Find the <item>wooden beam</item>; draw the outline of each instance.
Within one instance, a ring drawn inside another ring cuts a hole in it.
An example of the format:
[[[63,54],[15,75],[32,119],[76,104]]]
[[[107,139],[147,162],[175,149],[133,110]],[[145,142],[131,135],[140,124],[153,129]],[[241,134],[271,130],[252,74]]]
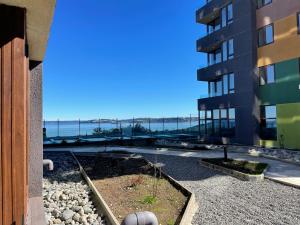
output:
[[[3,208],[2,201],[3,203],[2,196],[3,192],[2,187],[2,153],[2,147],[1,143],[2,135],[2,131],[1,127],[2,121],[1,114],[2,116],[2,100],[0,96],[0,225],[4,224],[3,223]],[[0,95],[1,97],[2,89],[2,49],[0,45]]]
[[[1,140],[2,148],[2,168],[3,199],[2,197],[3,205],[3,225],[12,224],[12,150],[12,141],[11,137],[12,129],[12,83],[11,58],[12,58],[11,49],[11,42],[9,42],[3,46],[2,51],[2,90],[1,94],[2,102],[2,113],[1,117],[2,123],[2,136]]]
[[[27,91],[24,67],[25,57],[25,11],[22,9],[15,9],[14,22],[15,23],[14,30],[14,37],[12,41],[12,172],[13,206],[13,221],[15,221],[16,225],[23,225],[25,218],[25,187],[26,183],[24,173],[26,169],[26,158],[27,142],[26,144],[27,134],[26,126],[27,114],[26,104],[27,98]]]

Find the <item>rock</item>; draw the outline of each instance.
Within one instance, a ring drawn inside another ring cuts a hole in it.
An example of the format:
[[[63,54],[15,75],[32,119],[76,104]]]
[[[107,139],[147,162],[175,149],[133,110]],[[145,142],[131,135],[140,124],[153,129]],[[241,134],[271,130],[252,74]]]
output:
[[[85,214],[88,214],[92,212],[93,210],[88,206],[84,206],[83,209]]]
[[[61,224],[62,221],[59,219],[54,219],[53,222],[55,224]]]
[[[77,213],[75,213],[73,217],[73,220],[77,222],[81,221],[80,220],[80,215]]]
[[[62,218],[65,222],[66,221],[70,219],[72,219],[72,218],[74,214],[75,213],[71,210],[65,210],[62,214]]]

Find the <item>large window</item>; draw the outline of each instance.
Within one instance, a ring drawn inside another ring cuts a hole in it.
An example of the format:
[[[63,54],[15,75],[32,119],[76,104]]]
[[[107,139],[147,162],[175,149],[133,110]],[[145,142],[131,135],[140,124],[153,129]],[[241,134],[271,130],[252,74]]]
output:
[[[274,35],[273,24],[269,24],[271,25],[268,25],[258,30],[258,46],[261,47],[265,45],[266,45],[270,44],[274,42]]]
[[[261,109],[261,138],[265,140],[276,140],[277,138],[277,111],[276,106],[272,105],[268,106],[262,106]]]
[[[258,9],[264,6],[272,3],[272,0],[257,0],[257,7]]]
[[[222,43],[221,47],[213,51],[208,53],[208,65],[210,66],[219,63],[227,61],[229,59],[233,59],[234,57],[234,43],[233,39],[231,39]]]
[[[269,66],[260,67],[259,69],[259,73],[260,85],[264,85],[274,83],[275,81],[275,66],[273,65],[267,65]]]
[[[233,137],[235,134],[235,111],[234,107],[229,109],[224,109],[204,110],[200,111],[200,131],[202,135],[215,136],[229,137]]]
[[[208,87],[209,97],[213,97],[230,94],[234,94],[235,92],[235,81],[234,74],[232,73],[228,74],[226,74],[222,76],[223,77],[217,80],[213,81],[212,81],[208,83]]]
[[[212,65],[222,62],[222,56],[221,49],[218,49],[209,53],[208,54],[208,65]]]
[[[232,3],[231,3],[226,6],[227,7],[222,8],[221,14],[222,26],[223,27],[224,27],[232,23],[233,21],[233,7]]]
[[[207,25],[207,34],[210,34],[216,31],[220,30],[221,26],[220,22],[220,18],[218,18],[208,24]]]

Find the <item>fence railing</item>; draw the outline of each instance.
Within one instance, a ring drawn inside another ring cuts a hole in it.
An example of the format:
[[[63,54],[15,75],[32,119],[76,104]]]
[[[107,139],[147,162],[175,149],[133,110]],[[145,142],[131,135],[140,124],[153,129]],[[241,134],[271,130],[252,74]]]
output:
[[[81,119],[70,121],[64,121],[59,119],[55,121],[44,121],[43,132],[44,130],[44,139],[50,138],[77,137],[128,137],[150,135],[163,135],[182,134],[199,135],[199,119],[197,114],[191,114],[185,117],[174,117],[152,118],[143,118],[121,119],[101,119],[81,120]]]

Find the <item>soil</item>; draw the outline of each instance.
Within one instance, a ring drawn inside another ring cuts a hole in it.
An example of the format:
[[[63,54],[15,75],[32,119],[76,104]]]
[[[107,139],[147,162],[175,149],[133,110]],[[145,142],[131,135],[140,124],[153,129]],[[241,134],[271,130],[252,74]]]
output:
[[[178,190],[166,179],[160,176],[158,171],[156,171],[157,176],[154,175],[155,173],[154,169],[142,158],[118,157],[117,158],[98,155],[96,156],[84,156],[76,155],[78,159],[88,175],[93,182],[112,211],[120,223],[128,214],[145,211],[151,211],[156,215],[161,225],[172,225],[179,224],[182,214],[188,199],[182,192]]]

